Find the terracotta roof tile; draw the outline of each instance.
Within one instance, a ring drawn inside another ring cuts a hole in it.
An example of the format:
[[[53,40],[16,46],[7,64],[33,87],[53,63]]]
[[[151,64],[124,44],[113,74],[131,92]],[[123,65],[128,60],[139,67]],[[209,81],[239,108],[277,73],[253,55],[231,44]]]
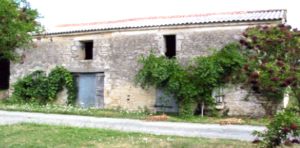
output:
[[[246,11],[227,12],[221,13],[212,13],[200,14],[186,15],[166,16],[154,17],[150,17],[134,18],[121,20],[107,21],[86,23],[74,24],[65,24],[56,26],[53,30],[48,31],[46,34],[61,34],[79,32],[83,32],[105,30],[121,29],[138,28],[150,27],[165,26],[171,26],[189,24],[204,24],[215,23],[238,22],[258,21],[277,20],[286,20],[286,10],[282,9],[275,9],[273,10]]]

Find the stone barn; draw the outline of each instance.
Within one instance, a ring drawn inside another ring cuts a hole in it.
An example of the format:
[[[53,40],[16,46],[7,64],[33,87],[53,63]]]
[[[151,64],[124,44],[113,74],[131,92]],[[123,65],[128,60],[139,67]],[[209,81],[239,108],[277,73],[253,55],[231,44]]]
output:
[[[22,58],[20,62],[16,63],[11,63],[3,61],[0,68],[10,66],[10,73],[9,78],[5,81],[11,85],[20,78],[36,70],[43,70],[48,72],[56,66],[63,66],[73,73],[76,78],[78,90],[78,95],[77,104],[83,107],[112,108],[121,108],[131,110],[136,110],[146,108],[152,111],[157,111],[166,110],[170,112],[176,112],[178,108],[175,101],[171,98],[166,97],[169,103],[165,104],[160,99],[163,95],[162,91],[153,89],[145,90],[139,87],[134,84],[134,77],[141,66],[137,63],[139,56],[149,54],[151,50],[168,57],[175,57],[183,64],[193,57],[198,55],[205,56],[211,54],[210,48],[215,48],[219,49],[228,43],[239,40],[244,29],[250,26],[261,25],[276,25],[286,22],[286,10],[262,10],[258,11],[245,11],[221,13],[215,13],[188,15],[153,17],[137,18],[121,20],[75,24],[58,25],[55,29],[49,30],[42,36],[36,36],[34,40],[36,45],[33,49],[19,50],[18,51]],[[257,116],[264,115],[265,112],[259,100],[255,97],[245,100],[243,96],[247,95],[247,91],[241,89],[237,86],[227,87],[214,93],[218,104],[217,108],[222,109],[227,109],[229,115],[244,115]],[[7,86],[7,84],[1,84],[0,86]]]

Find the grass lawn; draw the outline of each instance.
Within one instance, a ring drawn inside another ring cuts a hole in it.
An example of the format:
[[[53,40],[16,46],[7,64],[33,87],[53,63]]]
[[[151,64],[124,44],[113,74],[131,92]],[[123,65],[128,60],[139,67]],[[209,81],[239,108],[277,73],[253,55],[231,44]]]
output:
[[[71,106],[48,105],[26,104],[11,104],[0,101],[0,110],[16,111],[35,112],[48,113],[69,114],[78,115],[91,116],[102,117],[121,118],[125,118],[136,119],[145,120],[149,115],[150,114],[144,111],[130,112],[118,109],[113,110],[109,109],[97,109],[93,108],[85,109],[77,107]],[[185,118],[174,115],[170,115],[168,121],[175,122],[182,122],[203,123],[218,123],[221,118],[215,117],[204,117],[196,116],[188,118]],[[244,124],[255,125],[267,125],[270,120],[266,118],[253,119],[249,118],[241,118],[245,121]]]
[[[205,148],[203,147],[218,148],[238,148],[242,147],[245,148],[252,147],[257,146],[249,142],[230,140],[217,139],[195,138],[191,138],[172,136],[161,136],[146,134],[137,133],[121,132],[110,130],[97,129],[87,128],[79,128],[60,126],[55,126],[32,124],[17,124],[15,125],[4,125],[0,126],[0,147],[17,147],[15,148],[22,147],[34,148],[37,147],[54,147],[56,148],[69,147],[73,148],[78,147],[124,147],[128,148],[141,147],[151,147],[155,148],[162,147],[176,147],[180,148],[187,147],[194,148],[198,147]]]

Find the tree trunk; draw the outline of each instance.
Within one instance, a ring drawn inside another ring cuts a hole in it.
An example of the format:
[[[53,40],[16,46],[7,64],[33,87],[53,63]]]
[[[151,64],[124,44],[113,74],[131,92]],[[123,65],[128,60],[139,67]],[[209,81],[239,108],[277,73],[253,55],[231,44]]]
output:
[[[204,115],[204,108],[205,106],[203,100],[201,103],[201,117],[205,116]]]

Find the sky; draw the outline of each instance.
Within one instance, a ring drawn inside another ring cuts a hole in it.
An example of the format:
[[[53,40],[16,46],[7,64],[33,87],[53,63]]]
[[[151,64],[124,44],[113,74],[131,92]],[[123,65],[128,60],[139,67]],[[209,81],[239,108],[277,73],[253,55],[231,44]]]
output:
[[[34,8],[38,10],[42,18],[39,19],[46,29],[53,27],[60,24],[80,23],[89,22],[105,21],[140,17],[157,16],[183,15],[188,14],[198,14],[216,12],[226,12],[237,11],[254,10],[277,9],[287,9],[287,23],[291,25],[294,28],[300,28],[300,9],[297,3],[297,0],[27,0],[31,5]]]

